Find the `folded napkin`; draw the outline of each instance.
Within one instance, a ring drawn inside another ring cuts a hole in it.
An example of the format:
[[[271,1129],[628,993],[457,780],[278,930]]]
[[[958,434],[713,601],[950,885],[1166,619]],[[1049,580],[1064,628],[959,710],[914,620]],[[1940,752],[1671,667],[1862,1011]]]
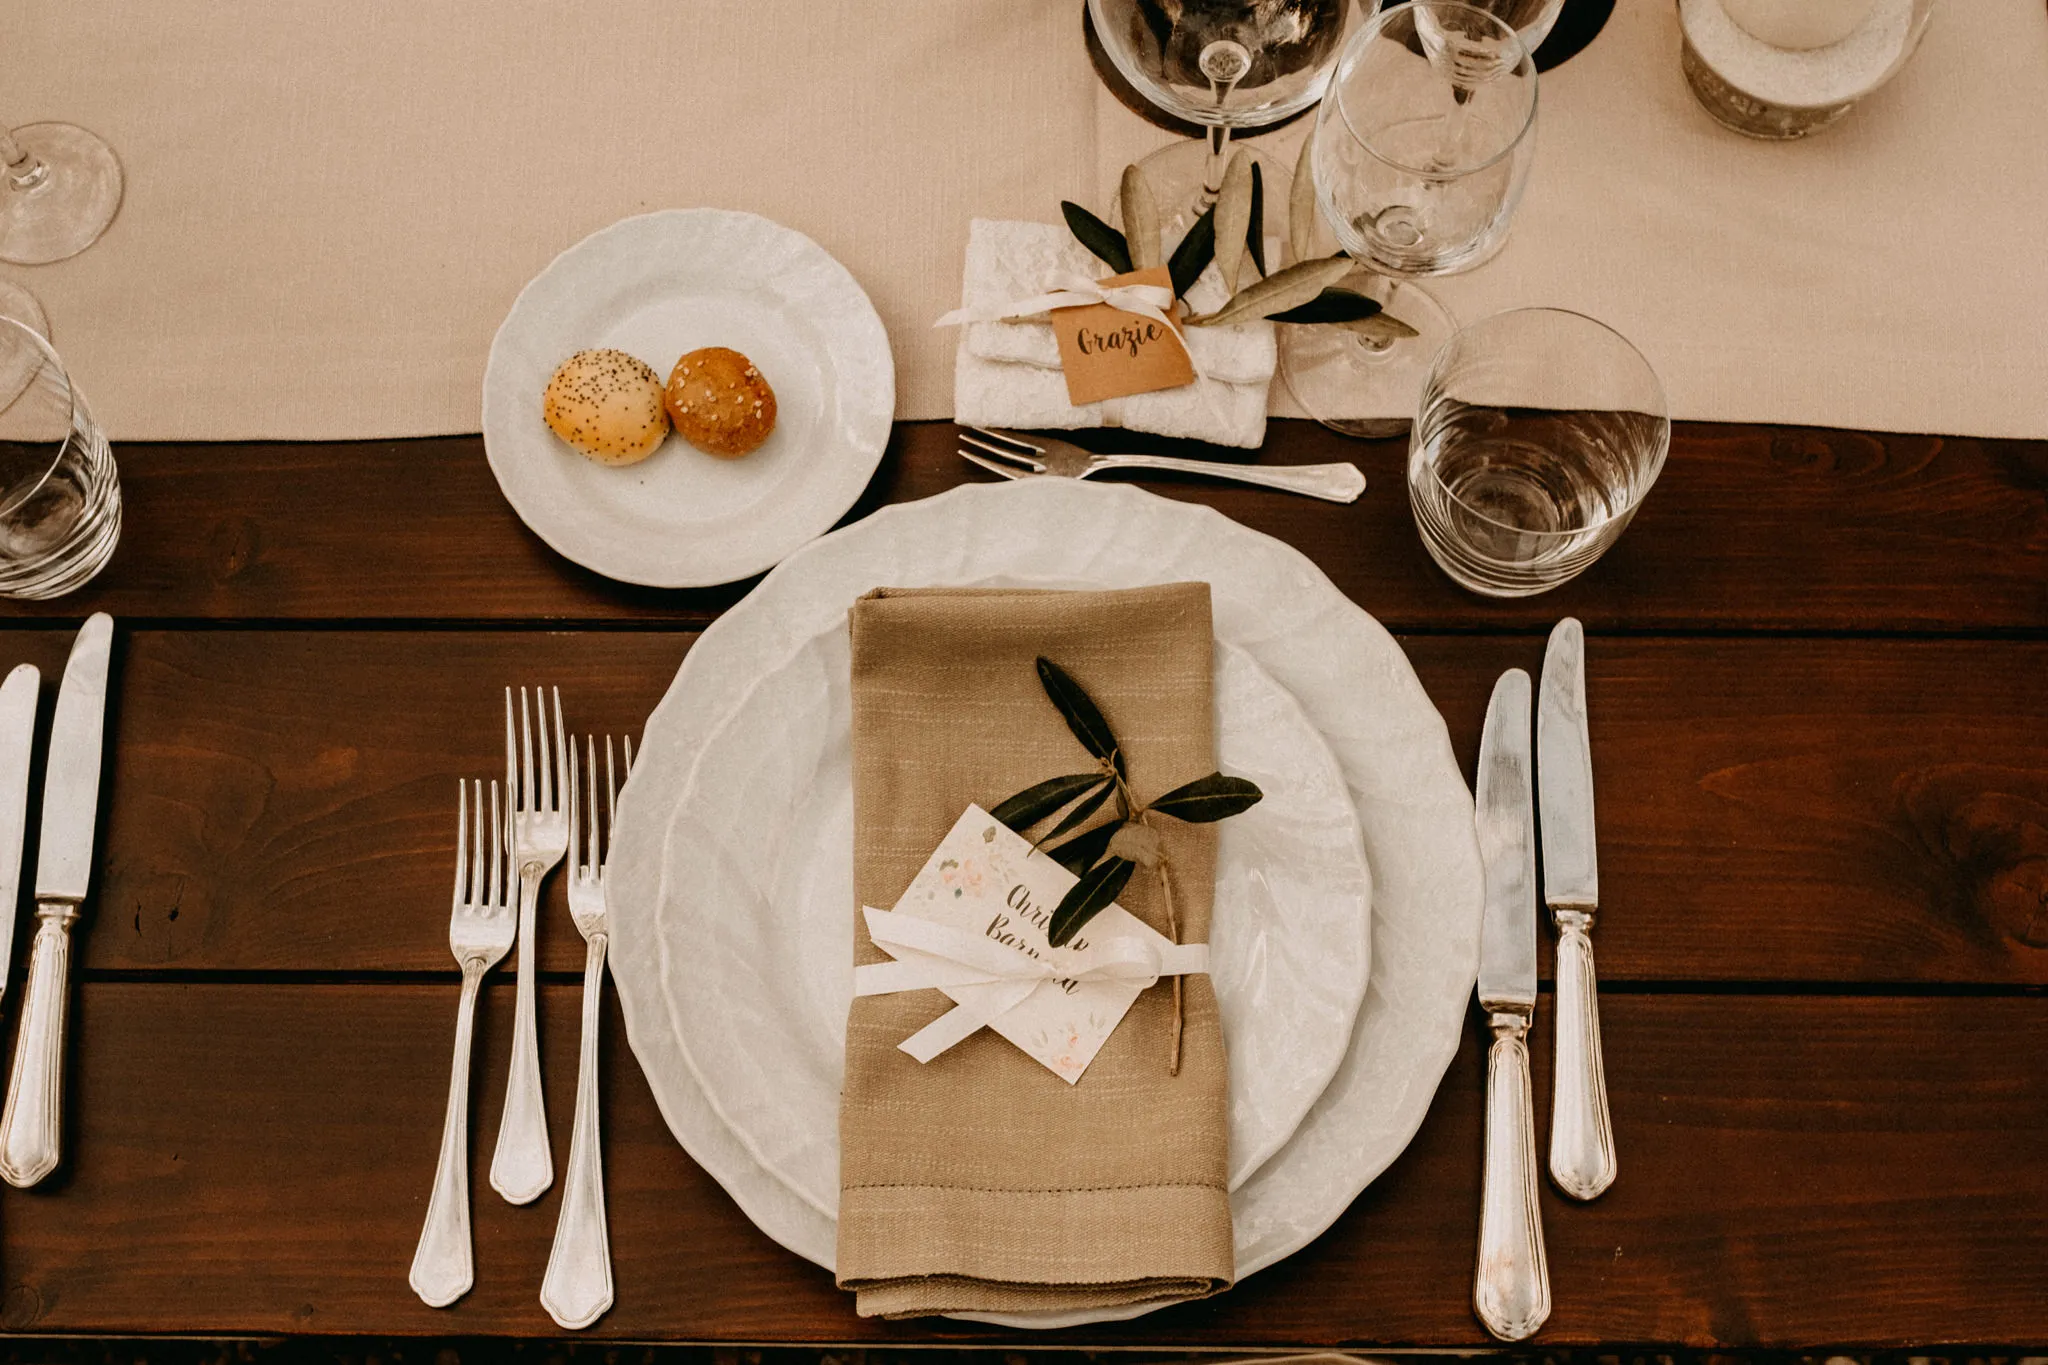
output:
[[[1110,426],[1251,449],[1263,443],[1268,389],[1278,361],[1273,324],[1263,321],[1225,327],[1188,329],[1184,334],[1200,377],[1191,385],[1079,406],[1070,404],[1050,323],[1041,319],[976,322],[963,327],[956,356],[955,421],[970,425],[1055,429]],[[1045,292],[1048,275],[1061,269],[1094,278],[1108,271],[1060,225],[979,219],[972,221],[963,275],[963,307],[987,309]],[[1189,305],[1199,311],[1220,307],[1227,294],[1212,263],[1188,293]]]
[[[1207,976],[1185,977],[1181,1070],[1169,1075],[1172,985],[1146,990],[1074,1086],[987,1029],[922,1065],[897,1046],[953,1005],[937,990],[855,998],[850,1011],[842,1102],[837,1274],[863,1316],[905,1317],[944,1312],[1065,1310],[1200,1298],[1230,1285],[1235,1266],[1228,1199],[1226,1061],[1214,994]],[[854,955],[857,965],[889,960],[869,939],[858,906],[892,907],[968,803],[989,807],[1045,777],[1089,769],[1088,758],[1043,693],[1033,662],[1041,654],[1059,663],[1091,693],[1124,746],[1132,785],[1148,797],[1215,770],[1209,587],[1196,582],[1113,592],[881,589],[854,604],[851,621],[855,851]],[[1214,826],[1161,821],[1173,886],[1180,942],[1207,942],[1214,881]],[[1163,933],[1169,928],[1156,877],[1140,870],[1117,903]]]

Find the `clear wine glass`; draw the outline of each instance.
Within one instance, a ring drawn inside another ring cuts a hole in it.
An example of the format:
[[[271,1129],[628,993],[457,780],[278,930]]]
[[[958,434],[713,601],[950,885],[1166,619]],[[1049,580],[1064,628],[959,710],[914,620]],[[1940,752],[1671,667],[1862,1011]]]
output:
[[[1282,324],[1282,377],[1303,409],[1328,427],[1356,436],[1394,436],[1406,427],[1432,358],[1457,328],[1451,312],[1415,280],[1471,269],[1502,246],[1533,155],[1537,76],[1529,51],[1513,26],[1481,8],[1443,0],[1412,0],[1378,13],[1346,44],[1319,110],[1310,160],[1321,217],[1341,248],[1361,263],[1347,286],[1381,298],[1386,315],[1407,327],[1405,336]]]
[[[0,595],[23,598],[51,598],[70,592],[94,577],[112,555],[122,526],[120,489],[110,447],[54,350],[42,336],[11,317],[0,319],[0,429]]]
[[[113,219],[123,198],[123,174],[118,158],[105,142],[83,127],[51,121],[0,131],[0,260],[29,265],[50,263],[74,256],[96,241]]]
[[[1380,0],[1087,0],[1090,16],[1106,55],[1135,90],[1164,112],[1207,128],[1205,143],[1178,142],[1142,160],[1166,228],[1185,227],[1217,198],[1235,130],[1264,128],[1306,110],[1319,99],[1347,36],[1379,9]],[[1282,222],[1290,177],[1286,168],[1260,155],[1269,225]]]

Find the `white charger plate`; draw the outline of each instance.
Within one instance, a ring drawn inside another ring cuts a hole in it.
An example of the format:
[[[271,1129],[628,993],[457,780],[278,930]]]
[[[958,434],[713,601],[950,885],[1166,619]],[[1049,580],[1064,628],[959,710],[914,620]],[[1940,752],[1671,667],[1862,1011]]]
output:
[[[865,293],[845,269],[809,237],[751,213],[691,208],[625,218],[565,250],[524,288],[494,338],[484,379],[482,424],[487,456],[503,493],[525,523],[563,556],[614,579],[666,588],[719,584],[759,573],[831,527],[860,497],[887,443],[893,415],[894,375],[886,332]],[[672,434],[657,452],[637,465],[610,468],[584,458],[555,436],[542,419],[542,393],[558,365],[578,350],[609,347],[636,355],[665,380],[679,355],[712,344],[741,351],[755,363],[777,394],[777,426],[763,447],[738,461],[713,457]]]
[[[1469,793],[1457,769],[1445,727],[1395,641],[1296,550],[1212,511],[1121,486],[1046,479],[996,485],[966,485],[930,499],[886,508],[797,552],[700,637],[646,728],[641,758],[621,798],[616,844],[607,868],[615,898],[612,962],[631,1044],[668,1123],[687,1151],[770,1237],[828,1269],[835,1254],[836,1224],[764,1168],[720,1118],[694,1080],[667,1009],[654,908],[661,903],[666,831],[698,752],[761,675],[838,621],[856,597],[875,586],[974,585],[1118,587],[1197,579],[1210,582],[1218,639],[1243,649],[1292,695],[1338,760],[1358,814],[1373,882],[1371,977],[1343,1064],[1289,1141],[1231,1196],[1239,1279],[1305,1247],[1403,1150],[1420,1124],[1458,1042],[1476,973],[1482,885]],[[1137,1315],[1128,1310],[990,1317],[1008,1325],[1051,1328]]]
[[[706,742],[670,823],[658,923],[661,983],[676,1037],[707,1101],[760,1165],[827,1216],[836,1216],[839,1192],[839,1111],[847,1014],[852,997],[853,821],[849,642],[843,620],[765,674]],[[1356,814],[1334,758],[1292,699],[1240,650],[1225,644],[1216,653],[1217,754],[1222,770],[1256,781],[1267,795],[1256,807],[1220,825],[1211,965],[1229,1057],[1229,1184],[1235,1189],[1287,1140],[1341,1063],[1368,980],[1370,883]]]

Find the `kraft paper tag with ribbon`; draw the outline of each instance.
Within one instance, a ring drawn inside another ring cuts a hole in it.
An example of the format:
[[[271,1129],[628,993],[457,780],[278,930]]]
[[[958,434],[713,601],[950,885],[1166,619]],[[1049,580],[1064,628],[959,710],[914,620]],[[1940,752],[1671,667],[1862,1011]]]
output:
[[[856,967],[855,994],[865,996],[937,987],[957,1006],[898,1045],[913,1058],[925,1063],[985,1026],[992,1029],[1071,1084],[1076,1083],[1142,991],[1163,977],[1207,971],[1207,944],[1177,945],[1114,903],[1093,917],[1067,946],[1055,950],[1046,936],[1051,913],[1077,878],[976,805],[968,807],[891,910],[862,907],[871,940],[896,960]]]
[[[1149,299],[1164,297],[1164,306],[1149,306],[1145,314],[1124,310],[1110,301],[1053,309],[1050,314],[1070,400],[1075,406],[1192,384],[1197,376],[1184,339],[1171,319],[1173,292],[1170,271],[1162,265],[1097,281],[1103,292],[1144,288]]]

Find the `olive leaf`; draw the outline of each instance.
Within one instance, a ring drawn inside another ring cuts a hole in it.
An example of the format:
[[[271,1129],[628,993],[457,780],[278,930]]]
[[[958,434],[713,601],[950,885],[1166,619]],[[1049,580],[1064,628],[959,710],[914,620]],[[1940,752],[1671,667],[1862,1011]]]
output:
[[[1247,227],[1247,250],[1262,279],[1268,273],[1265,256],[1264,217],[1264,192],[1262,167],[1254,161],[1252,171],[1250,212]]]
[[[1417,337],[1421,334],[1416,329],[1385,313],[1381,312],[1369,317],[1336,324],[1361,336],[1369,342],[1381,346],[1391,345],[1395,341]]]
[[[1111,857],[1099,862],[1080,878],[1062,899],[1051,915],[1048,927],[1048,939],[1052,947],[1064,947],[1086,923],[1115,900],[1130,879],[1136,865],[1128,860]]]
[[[1041,844],[1054,840],[1085,823],[1103,804],[1115,788],[1114,780],[1104,777],[1099,788],[1084,798],[1041,840]]]
[[[1241,147],[1231,159],[1223,177],[1214,207],[1215,261],[1225,288],[1233,294],[1237,289],[1239,276],[1246,249],[1247,226],[1251,219],[1252,154]]]
[[[1249,780],[1217,772],[1183,785],[1152,801],[1149,807],[1151,811],[1192,823],[1214,822],[1248,809],[1262,799],[1262,790]]]
[[[1382,312],[1383,305],[1367,296],[1344,289],[1329,287],[1308,302],[1272,316],[1273,321],[1305,324],[1314,323],[1343,323],[1363,320]]]
[[[1215,206],[1211,205],[1189,229],[1167,263],[1176,298],[1185,294],[1213,258],[1215,247]]]
[[[1056,664],[1041,656],[1036,659],[1036,667],[1043,689],[1082,746],[1095,758],[1112,762],[1119,780],[1124,777],[1124,763],[1116,738],[1094,702],[1075,680]]]
[[[998,821],[1020,834],[1052,814],[1094,784],[1104,781],[1104,774],[1099,771],[1052,778],[1034,785],[1012,796],[989,812]]]
[[[1142,168],[1136,162],[1125,167],[1120,188],[1120,201],[1126,246],[1133,271],[1147,269],[1161,265],[1160,229],[1157,203]]]
[[[1047,854],[1077,877],[1102,857],[1118,830],[1125,828],[1123,820],[1112,820],[1076,835],[1063,843],[1044,849]]]
[[[1309,260],[1313,254],[1317,206],[1313,175],[1313,153],[1316,131],[1312,125],[1303,142],[1294,173],[1289,202],[1289,244],[1294,260],[1298,262]]]
[[[1123,234],[1102,221],[1086,209],[1067,201],[1061,201],[1061,211],[1070,230],[1079,242],[1118,274],[1129,273],[1132,269],[1130,250]]]
[[[1215,326],[1265,318],[1308,302],[1349,273],[1352,264],[1347,257],[1299,262],[1247,287],[1214,312],[1186,319],[1188,326]]]

